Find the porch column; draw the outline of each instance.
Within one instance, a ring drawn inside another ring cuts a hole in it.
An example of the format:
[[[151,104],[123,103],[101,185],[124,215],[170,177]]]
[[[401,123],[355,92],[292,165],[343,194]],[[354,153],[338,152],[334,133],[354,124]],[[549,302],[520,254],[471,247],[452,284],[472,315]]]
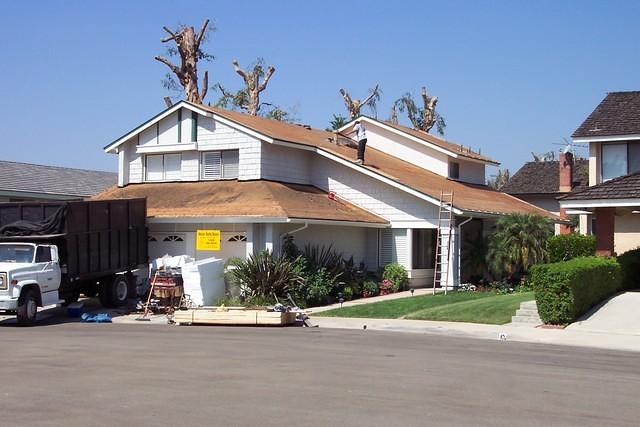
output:
[[[252,224],[247,228],[246,235],[246,250],[245,257],[248,257],[247,258],[253,254],[254,250],[254,225]]]
[[[595,216],[596,240],[596,254],[599,256],[612,256],[614,252],[614,242],[615,220],[615,208],[610,208],[596,208],[594,212]]]
[[[274,249],[274,235],[273,224],[269,223],[265,225],[265,249],[272,252]]]

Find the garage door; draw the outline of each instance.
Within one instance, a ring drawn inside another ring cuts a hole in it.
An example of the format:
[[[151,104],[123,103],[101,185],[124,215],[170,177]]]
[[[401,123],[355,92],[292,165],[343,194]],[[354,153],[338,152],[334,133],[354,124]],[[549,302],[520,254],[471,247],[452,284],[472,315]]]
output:
[[[156,259],[168,254],[174,256],[187,254],[186,235],[177,233],[149,233],[148,244],[149,255],[150,259]]]

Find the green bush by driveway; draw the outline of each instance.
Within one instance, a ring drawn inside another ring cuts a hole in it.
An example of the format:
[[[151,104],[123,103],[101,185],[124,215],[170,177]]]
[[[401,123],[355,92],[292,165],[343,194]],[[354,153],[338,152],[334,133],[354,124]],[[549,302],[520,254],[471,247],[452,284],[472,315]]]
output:
[[[623,276],[622,283],[623,289],[635,289],[640,287],[640,248],[628,251],[617,257],[617,260],[621,267]]]
[[[530,281],[534,288],[539,315],[544,322],[550,324],[566,324],[576,320],[580,316],[587,312],[592,307],[620,290],[622,282],[621,266],[612,258],[595,257],[579,257],[568,261],[537,265],[532,268]]]

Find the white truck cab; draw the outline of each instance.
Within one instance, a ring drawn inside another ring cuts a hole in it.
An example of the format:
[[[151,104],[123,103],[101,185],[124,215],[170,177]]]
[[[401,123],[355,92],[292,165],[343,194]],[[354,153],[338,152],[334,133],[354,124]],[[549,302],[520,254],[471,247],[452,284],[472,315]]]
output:
[[[59,261],[58,248],[54,245],[43,245],[32,243],[13,242],[9,243],[0,243],[0,310],[16,312],[20,324],[35,324],[38,307],[61,303],[58,292],[61,282],[61,272]]]

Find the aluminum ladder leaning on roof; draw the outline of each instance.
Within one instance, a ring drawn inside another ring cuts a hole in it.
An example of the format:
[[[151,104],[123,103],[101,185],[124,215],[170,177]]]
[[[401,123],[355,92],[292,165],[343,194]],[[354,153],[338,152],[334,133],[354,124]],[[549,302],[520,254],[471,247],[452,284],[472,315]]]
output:
[[[438,211],[438,222],[436,248],[434,270],[433,293],[435,295],[437,286],[444,284],[444,291],[446,296],[447,291],[451,250],[451,240],[454,219],[453,212],[453,207],[454,193],[445,193],[442,189],[440,197]]]

